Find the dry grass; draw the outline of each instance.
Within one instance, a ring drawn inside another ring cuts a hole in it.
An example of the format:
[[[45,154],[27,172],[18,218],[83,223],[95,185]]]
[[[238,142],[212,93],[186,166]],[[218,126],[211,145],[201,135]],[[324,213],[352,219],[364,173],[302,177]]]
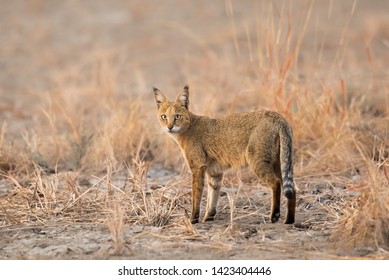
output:
[[[366,168],[359,185],[348,188],[349,191],[358,191],[360,195],[353,199],[348,206],[341,210],[343,215],[338,224],[338,230],[334,232],[333,237],[336,240],[343,239],[343,244],[351,247],[370,246],[374,246],[385,250],[389,250],[389,219],[387,214],[389,213],[389,200],[388,185],[389,181],[388,170],[388,161],[380,163],[375,162],[369,158],[365,158]]]
[[[124,238],[124,212],[122,208],[116,203],[109,213],[107,219],[106,223],[109,229],[111,234],[112,240],[113,255],[121,255],[125,254],[126,248],[128,251],[129,247],[126,246]]]
[[[389,85],[384,61],[388,61],[387,45],[378,44],[374,37],[385,38],[387,21],[369,18],[369,28],[365,30],[356,22],[358,30],[351,30],[350,25],[358,8],[354,0],[341,5],[348,12],[342,21],[336,14],[335,3],[305,1],[299,10],[287,1],[257,4],[254,14],[242,18],[234,2],[226,0],[227,28],[222,28],[215,38],[202,37],[179,22],[164,22],[165,27],[175,31],[194,54],[175,58],[178,64],[174,71],[167,69],[162,89],[178,90],[188,81],[191,87],[191,107],[194,112],[216,116],[238,111],[270,109],[283,113],[294,126],[296,183],[301,194],[300,203],[319,205],[320,197],[313,196],[308,186],[324,184],[343,187],[341,193],[320,210],[331,217],[326,221],[300,221],[303,226],[332,228],[335,240],[346,240],[341,246],[371,246],[389,250],[389,197],[388,180],[389,164]],[[151,84],[148,73],[139,66],[164,59],[160,52],[150,48],[141,58],[122,55],[128,51],[125,46],[95,49],[70,65],[60,62],[64,58],[55,56],[54,50],[44,58],[44,67],[53,71],[44,77],[49,81],[46,89],[28,88],[31,97],[24,103],[6,106],[0,102],[0,110],[13,118],[0,120],[0,183],[13,186],[0,199],[0,228],[14,225],[29,226],[33,225],[87,223],[106,224],[111,234],[113,255],[124,255],[129,252],[125,234],[125,226],[145,225],[166,228],[172,227],[183,235],[200,237],[199,233],[184,214],[190,210],[189,181],[182,175],[185,170],[176,145],[159,132],[150,88],[159,84]],[[242,180],[226,176],[225,185],[238,185],[238,193],[229,192],[224,205],[229,205],[228,229],[219,233],[241,238],[242,234],[237,224],[241,218],[268,207],[255,205],[250,198],[238,198]],[[180,176],[172,172],[171,179],[162,187],[158,175],[149,175],[151,170],[179,168],[184,170]],[[247,199],[249,212],[235,212],[237,199]],[[143,18],[144,9],[131,7],[135,18]],[[365,48],[354,47],[362,36],[365,40]],[[47,35],[37,32],[30,36],[37,40]],[[23,117],[23,110],[34,116],[31,120]],[[143,48],[154,42],[145,39]],[[230,48],[217,51],[220,44]],[[55,64],[68,65],[60,70]],[[175,56],[166,49],[166,57]],[[136,63],[126,66],[132,58]],[[163,71],[157,68],[155,76]],[[328,17],[320,16],[323,10]]]

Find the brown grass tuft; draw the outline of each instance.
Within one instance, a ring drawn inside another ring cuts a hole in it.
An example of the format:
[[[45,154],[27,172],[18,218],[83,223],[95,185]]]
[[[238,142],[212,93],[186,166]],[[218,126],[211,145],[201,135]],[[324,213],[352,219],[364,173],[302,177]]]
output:
[[[342,244],[346,245],[353,248],[360,247],[372,246],[389,250],[389,190],[388,192],[389,179],[388,174],[389,162],[387,161],[380,164],[370,159],[365,158],[365,162],[366,170],[362,176],[360,185],[348,188],[348,191],[359,192],[358,196],[352,200],[350,204],[342,210],[343,217],[340,218],[333,236],[337,240],[342,240]]]

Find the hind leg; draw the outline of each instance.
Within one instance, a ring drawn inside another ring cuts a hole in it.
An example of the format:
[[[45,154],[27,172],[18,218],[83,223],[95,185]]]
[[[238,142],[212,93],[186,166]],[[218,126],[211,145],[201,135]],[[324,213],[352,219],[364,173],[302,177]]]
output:
[[[280,142],[278,133],[269,133],[267,127],[259,128],[258,133],[252,136],[247,148],[247,159],[250,167],[259,178],[265,182],[272,190],[272,198],[270,220],[274,223],[278,221],[280,217],[280,208],[281,186],[282,181],[279,157],[280,159]]]
[[[281,189],[281,180],[277,178],[272,167],[269,167],[265,165],[261,165],[259,169],[254,169],[254,173],[261,179],[266,182],[266,183],[270,188],[271,186],[272,194],[272,199],[271,208],[270,219],[272,223],[274,223],[278,221],[280,217],[280,211]]]
[[[270,184],[272,188],[272,201],[270,218],[272,223],[274,223],[278,221],[280,217],[280,205],[281,189],[281,185],[280,180],[273,180]]]
[[[223,175],[222,173],[212,174],[207,173],[208,184],[208,188],[207,201],[206,212],[203,221],[213,221],[217,211],[216,211],[218,199],[220,193],[221,183]]]

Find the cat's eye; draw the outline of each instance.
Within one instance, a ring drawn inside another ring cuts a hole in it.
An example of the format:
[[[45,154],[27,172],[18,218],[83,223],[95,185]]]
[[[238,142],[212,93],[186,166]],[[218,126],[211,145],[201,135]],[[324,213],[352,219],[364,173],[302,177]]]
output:
[[[177,113],[174,117],[175,120],[177,120],[181,119],[182,116],[178,114]]]
[[[161,117],[162,120],[167,120],[167,116],[164,114],[162,114]]]

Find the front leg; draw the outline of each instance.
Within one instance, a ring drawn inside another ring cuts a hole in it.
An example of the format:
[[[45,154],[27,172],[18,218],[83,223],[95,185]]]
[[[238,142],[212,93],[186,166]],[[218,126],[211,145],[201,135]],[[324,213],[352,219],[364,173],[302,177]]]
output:
[[[191,168],[192,172],[192,212],[191,223],[194,224],[199,222],[200,210],[200,206],[204,185],[204,178],[206,167],[207,166],[203,166],[199,168],[195,167]]]
[[[223,173],[209,173],[209,170],[208,172],[208,190],[207,203],[205,216],[203,221],[213,221],[217,211],[216,210],[221,186],[221,182],[223,177]]]

